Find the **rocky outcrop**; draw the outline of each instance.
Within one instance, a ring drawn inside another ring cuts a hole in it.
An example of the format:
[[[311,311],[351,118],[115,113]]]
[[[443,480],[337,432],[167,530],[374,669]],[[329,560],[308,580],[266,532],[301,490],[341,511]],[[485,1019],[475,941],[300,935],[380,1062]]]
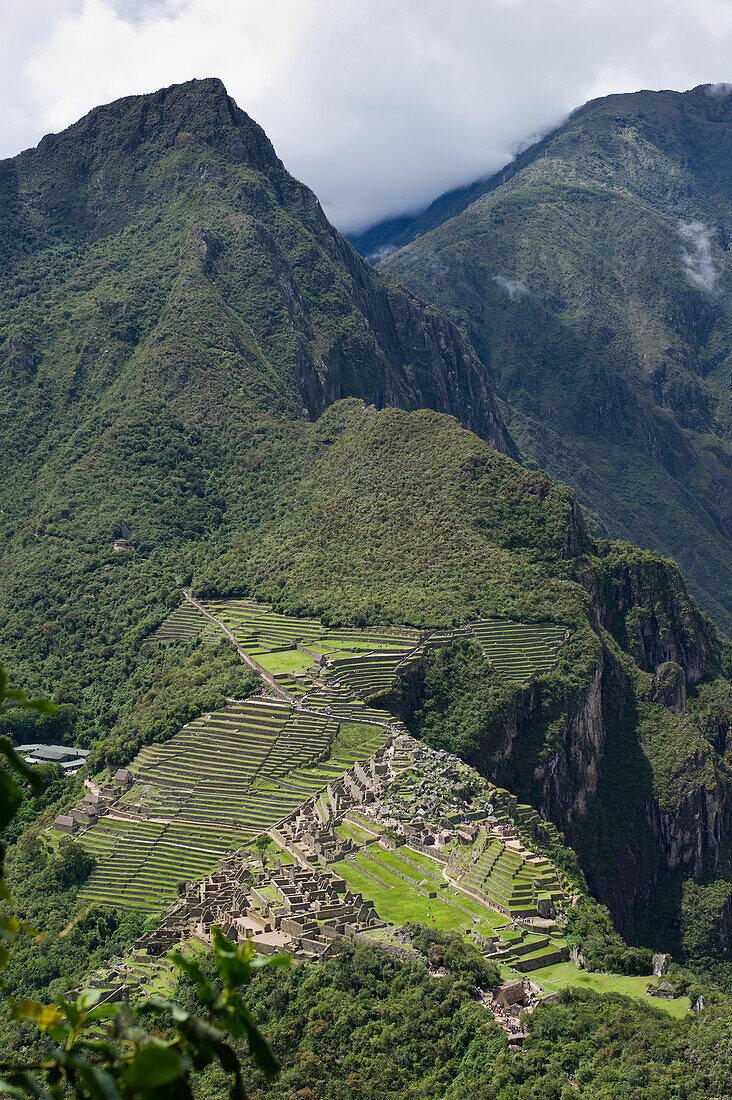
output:
[[[684,671],[677,663],[669,661],[660,665],[654,678],[648,697],[659,703],[676,714],[683,714],[686,709],[686,679]]]
[[[641,710],[646,702],[651,729],[659,704],[675,716],[668,725],[682,736],[693,716],[687,713],[687,687],[711,671],[715,656],[715,633],[687,596],[673,565],[652,557],[622,565],[619,553],[611,571],[587,580],[586,587],[596,596],[595,611],[601,646],[592,675],[578,698],[544,697],[537,682],[517,692],[510,709],[469,760],[483,773],[536,805],[562,829],[579,856],[591,889],[610,909],[620,930],[631,937],[638,916],[647,908],[660,875],[671,870],[698,877],[717,872],[732,803],[714,745],[702,738],[688,741],[688,757],[675,760],[670,790],[658,791],[654,761],[640,743]],[[604,627],[626,640],[637,661],[652,676],[638,677],[633,665]],[[661,746],[660,753],[679,752],[680,739],[672,749]],[[635,633],[625,624],[639,624]]]
[[[484,741],[469,761],[478,771],[510,789],[516,789],[528,731],[536,723],[548,724],[569,711],[560,734],[556,739],[556,747],[545,760],[534,764],[532,777],[541,809],[562,828],[571,831],[572,825],[585,817],[597,793],[606,737],[602,698],[605,657],[602,653],[578,707],[570,708],[567,699],[556,700],[548,710],[538,683],[532,683],[516,694],[509,712],[498,728],[491,731],[490,743]]]
[[[655,674],[663,664],[671,662],[682,668],[687,684],[695,684],[715,669],[717,637],[714,628],[690,598],[677,565],[656,555],[617,544],[602,543],[597,546],[600,553],[591,568],[581,567],[579,577],[589,593],[596,612],[598,625],[610,632],[622,648],[631,655],[641,669]]]
[[[37,368],[37,358],[33,351],[29,341],[24,334],[15,333],[10,335],[7,342],[7,354],[5,360],[5,367],[17,376],[32,376]]]
[[[721,783],[717,781],[710,788],[698,787],[686,794],[674,811],[663,811],[655,800],[645,804],[644,813],[658,843],[661,868],[671,870],[681,869],[697,878],[718,869],[720,851],[729,817],[729,799]]]

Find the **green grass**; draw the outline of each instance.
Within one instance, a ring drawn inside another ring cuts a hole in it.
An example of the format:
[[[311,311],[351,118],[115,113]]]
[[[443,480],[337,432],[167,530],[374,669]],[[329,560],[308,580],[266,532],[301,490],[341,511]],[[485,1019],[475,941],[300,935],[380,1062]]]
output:
[[[364,723],[342,721],[339,726],[338,741],[339,746],[345,751],[352,750],[357,753],[365,742],[370,742],[379,736],[378,727]]]
[[[340,835],[351,838],[361,844],[374,840],[374,837],[379,834],[375,831],[371,832],[355,823],[347,819],[342,825],[336,827],[336,830]]]
[[[300,675],[310,671],[313,661],[308,655],[296,649],[258,655],[256,659],[259,664],[268,671],[273,673],[280,672]]]
[[[539,984],[548,992],[560,990],[568,985],[601,993],[617,993],[633,997],[662,1010],[677,1018],[686,1016],[688,1009],[688,997],[679,997],[671,1001],[646,995],[646,988],[655,980],[649,976],[628,976],[589,972],[578,969],[572,962],[563,962],[532,971],[530,977]]]
[[[436,864],[431,874],[422,875],[419,870],[410,865],[400,858],[397,851],[393,851],[376,844],[369,847],[369,855],[417,882],[422,882],[423,878],[427,880],[430,889],[438,889],[445,884],[441,875],[438,876]]]
[[[441,930],[460,931],[462,926],[471,924],[470,916],[448,905],[441,898],[431,899],[419,894],[405,882],[389,872],[386,865],[376,866],[370,864],[367,869],[393,888],[389,891],[378,885],[347,861],[341,861],[331,865],[333,870],[344,878],[348,885],[373,901],[378,915],[383,919],[398,925],[416,921]],[[490,935],[491,929],[489,921],[472,924],[479,931]],[[462,906],[462,898],[455,896],[456,902]]]

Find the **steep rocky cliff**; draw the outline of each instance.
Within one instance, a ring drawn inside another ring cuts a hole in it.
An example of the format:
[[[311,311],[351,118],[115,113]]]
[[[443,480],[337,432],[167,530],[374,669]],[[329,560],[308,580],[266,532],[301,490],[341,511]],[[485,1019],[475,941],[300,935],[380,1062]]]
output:
[[[692,603],[674,564],[627,546],[602,544],[599,553],[581,558],[576,565],[588,593],[593,655],[580,683],[561,676],[541,678],[508,694],[479,694],[479,669],[466,678],[460,660],[433,676],[427,668],[414,672],[396,701],[415,731],[429,738],[449,736],[450,716],[469,714],[461,751],[482,773],[541,808],[563,832],[578,854],[591,890],[608,905],[619,928],[632,938],[647,922],[657,892],[671,875],[700,878],[727,872],[724,853],[732,818],[732,776],[725,755],[732,717],[727,701],[727,683],[720,675],[721,645],[710,623]],[[711,707],[702,697],[708,689],[717,694]]]

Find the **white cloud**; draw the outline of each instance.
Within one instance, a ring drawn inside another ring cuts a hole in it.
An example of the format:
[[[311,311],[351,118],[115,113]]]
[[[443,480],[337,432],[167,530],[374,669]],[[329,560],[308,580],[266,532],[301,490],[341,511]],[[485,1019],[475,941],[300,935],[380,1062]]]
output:
[[[725,98],[732,90],[732,84],[723,82],[711,85],[706,90],[708,96],[712,98]]]
[[[529,134],[544,133],[589,97],[644,87],[685,87],[728,79],[732,44],[732,5],[723,0],[523,0],[287,0],[25,0],[0,0],[0,90],[4,108],[0,122],[0,155],[11,155],[51,130],[59,130],[96,105],[122,95],[145,92],[196,76],[220,76],[239,105],[263,125],[289,169],[315,189],[332,219],[342,228],[360,228],[380,217],[417,209],[441,191],[498,169]]]
[[[530,294],[529,288],[524,281],[520,279],[509,278],[499,275],[495,275],[492,279],[499,287],[505,291],[511,301],[517,301]]]
[[[390,244],[386,244],[379,247],[373,252],[366,256],[367,261],[374,265],[387,258],[396,251],[396,247]]]
[[[719,273],[713,261],[711,252],[712,232],[701,221],[685,222],[680,220],[677,227],[679,235],[688,245],[688,250],[682,251],[682,261],[691,282],[696,286],[709,293],[714,294],[718,292]]]

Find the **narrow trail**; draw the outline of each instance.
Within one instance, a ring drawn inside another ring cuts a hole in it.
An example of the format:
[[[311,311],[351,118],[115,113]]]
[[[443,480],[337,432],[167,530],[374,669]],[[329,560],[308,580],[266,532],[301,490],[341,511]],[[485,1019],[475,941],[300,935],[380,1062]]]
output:
[[[201,613],[217,625],[232,643],[243,662],[260,676],[274,692],[277,697],[291,705],[295,705],[296,697],[281,687],[270,673],[253,659],[242,647],[231,630],[222,623],[199,602],[194,598],[189,590],[184,590],[185,599],[198,609]]]
[[[271,688],[279,699],[290,704],[299,713],[320,717],[334,718],[327,711],[312,709],[307,706],[307,695],[317,693],[317,689],[332,690],[331,686],[315,677],[312,678],[316,686],[313,692],[307,692],[305,697],[297,696],[288,692],[277,683],[272,674],[252,658],[243,648],[231,630],[206,609],[201,603],[194,598],[189,590],[184,590],[184,598],[221,629],[234,646],[243,662],[260,676],[265,683]],[[376,726],[390,726],[396,720],[386,713],[383,721],[359,716],[350,720]]]

